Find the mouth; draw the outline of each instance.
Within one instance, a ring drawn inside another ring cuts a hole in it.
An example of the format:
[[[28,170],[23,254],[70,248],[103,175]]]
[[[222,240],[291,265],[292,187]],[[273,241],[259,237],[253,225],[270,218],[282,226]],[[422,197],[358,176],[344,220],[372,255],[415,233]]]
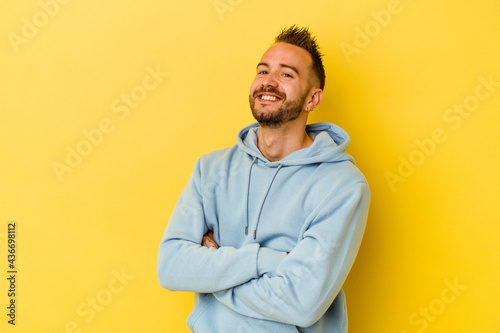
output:
[[[281,97],[271,93],[263,92],[265,93],[259,93],[257,96],[258,100],[264,102],[277,102],[283,99]]]

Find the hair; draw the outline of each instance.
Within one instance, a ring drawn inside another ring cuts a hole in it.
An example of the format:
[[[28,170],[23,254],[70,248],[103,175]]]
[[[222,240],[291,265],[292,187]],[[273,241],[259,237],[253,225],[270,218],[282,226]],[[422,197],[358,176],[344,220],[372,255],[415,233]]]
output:
[[[322,59],[323,54],[321,53],[315,37],[313,37],[307,28],[300,28],[295,25],[291,26],[291,27],[282,29],[280,33],[275,39],[274,43],[282,42],[294,45],[302,48],[308,52],[311,55],[313,63],[312,65],[314,73],[317,77],[320,83],[320,87],[323,91],[326,77]]]

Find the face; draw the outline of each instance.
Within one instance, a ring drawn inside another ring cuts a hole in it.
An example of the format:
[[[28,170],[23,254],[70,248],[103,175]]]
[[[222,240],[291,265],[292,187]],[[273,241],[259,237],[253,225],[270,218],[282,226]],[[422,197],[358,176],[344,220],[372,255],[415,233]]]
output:
[[[305,108],[308,99],[312,90],[312,59],[307,51],[297,46],[285,43],[277,43],[272,46],[266,51],[257,67],[257,71],[256,76],[251,86],[249,98],[250,105],[254,118],[263,126],[276,127],[296,119],[302,112]]]

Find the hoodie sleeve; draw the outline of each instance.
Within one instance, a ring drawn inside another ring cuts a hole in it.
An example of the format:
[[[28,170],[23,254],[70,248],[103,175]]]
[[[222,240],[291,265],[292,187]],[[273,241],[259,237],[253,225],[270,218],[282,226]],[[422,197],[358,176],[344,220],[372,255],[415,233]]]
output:
[[[165,231],[160,245],[157,263],[157,272],[160,285],[168,290],[186,291],[207,293],[227,289],[244,283],[261,275],[275,271],[278,264],[286,255],[285,253],[265,248],[260,248],[259,244],[250,244],[237,249],[233,247],[224,246],[218,249],[201,246],[202,237],[208,230],[203,209],[203,197],[201,193],[201,180],[200,161],[197,160],[193,174],[178,201]]]
[[[214,294],[218,300],[238,313],[255,318],[276,321],[303,327],[312,325],[323,316],[341,289],[358,251],[366,224],[370,195],[367,184],[363,182],[351,186],[341,191],[337,188],[334,193],[327,193],[324,199],[310,215],[310,223],[301,240],[285,259],[277,266],[276,275],[266,274],[236,287],[221,291]]]

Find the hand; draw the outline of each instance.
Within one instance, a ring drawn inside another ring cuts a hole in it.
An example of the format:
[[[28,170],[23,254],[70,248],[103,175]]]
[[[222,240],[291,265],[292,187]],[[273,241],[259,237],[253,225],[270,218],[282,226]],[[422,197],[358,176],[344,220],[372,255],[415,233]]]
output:
[[[207,248],[214,247],[217,249],[220,248],[214,240],[213,236],[213,232],[214,231],[210,230],[203,236],[201,245],[207,247]]]

